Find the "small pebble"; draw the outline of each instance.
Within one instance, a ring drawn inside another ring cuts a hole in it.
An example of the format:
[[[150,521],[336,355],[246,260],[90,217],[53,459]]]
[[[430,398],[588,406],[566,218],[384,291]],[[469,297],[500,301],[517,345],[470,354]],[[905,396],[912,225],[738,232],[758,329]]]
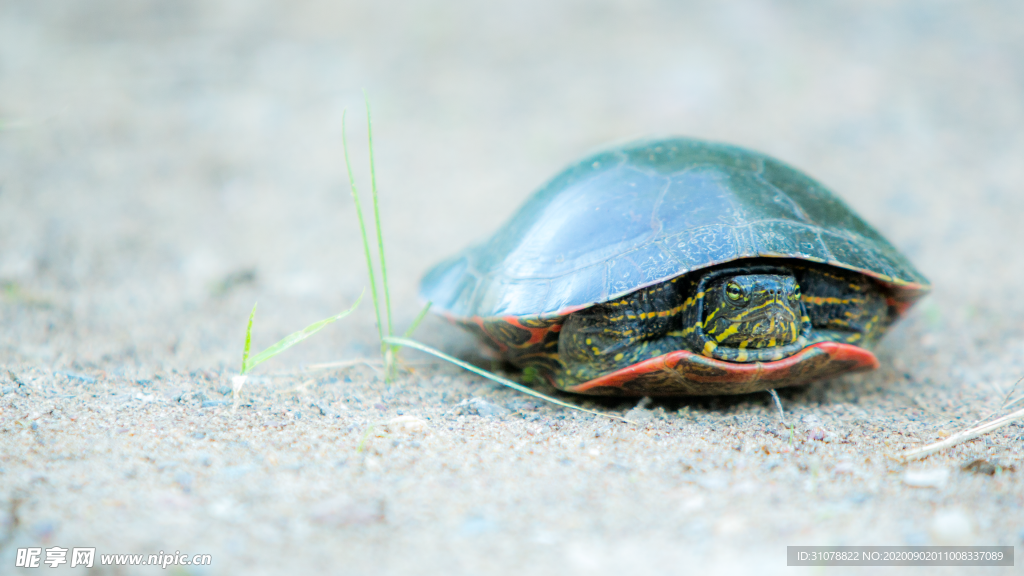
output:
[[[931,488],[941,488],[947,484],[950,474],[949,470],[944,468],[929,469],[907,470],[904,475],[903,482],[907,485],[912,487]]]
[[[807,436],[808,440],[816,441],[820,441],[824,440],[826,436],[826,431],[819,427],[814,427],[809,431]]]
[[[645,402],[641,401],[638,405],[628,411],[624,416],[625,419],[640,424],[650,421],[654,416],[654,412],[645,408],[645,406],[650,402]],[[650,400],[646,398],[643,400]]]
[[[79,380],[86,383],[95,383],[97,378],[83,374],[67,371],[58,371],[57,374],[62,374],[71,379]]]
[[[811,414],[812,415],[807,415],[801,418],[803,425],[809,429],[820,426],[821,420],[818,416]]]
[[[838,474],[853,474],[856,472],[856,468],[851,460],[841,460],[835,465],[834,472]]]
[[[992,476],[999,472],[1015,472],[1014,466],[1005,466],[982,459],[977,459],[961,467],[961,471]]]
[[[503,418],[511,413],[508,409],[489,402],[481,398],[472,398],[469,402],[470,410],[478,415],[482,417],[495,418]]]
[[[426,429],[426,421],[412,416],[399,416],[384,423],[383,427],[389,432],[397,434],[405,434],[422,431]]]

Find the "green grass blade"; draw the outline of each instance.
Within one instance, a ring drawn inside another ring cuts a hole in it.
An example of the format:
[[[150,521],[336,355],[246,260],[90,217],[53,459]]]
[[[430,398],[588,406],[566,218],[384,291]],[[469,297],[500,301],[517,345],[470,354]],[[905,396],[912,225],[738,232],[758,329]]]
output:
[[[378,251],[382,280],[382,286],[385,303],[387,330],[387,335],[392,337],[393,333],[392,319],[386,263],[379,210],[378,193],[375,171],[372,123],[368,96],[364,90],[364,96],[367,118],[368,142],[372,197],[376,233],[378,245]]]
[[[350,163],[347,145],[345,115],[345,111],[343,111],[342,122],[342,139],[345,162],[349,178],[351,191],[356,209],[361,234],[371,287],[371,292],[377,324],[378,334],[381,339],[383,339],[382,325],[378,300],[377,286],[372,261],[366,229],[358,193]]]
[[[249,359],[243,367],[243,374],[244,374],[259,364],[279,354],[288,348],[302,341],[323,328],[327,325],[348,315],[357,308],[363,297],[362,293],[355,303],[349,309],[331,317],[321,320],[310,325],[300,331],[290,334],[265,350]]]
[[[385,342],[394,345],[409,347],[435,356],[505,386],[563,407],[623,421],[632,424],[637,424],[623,417],[583,408],[541,393],[457,359],[435,349],[410,339],[394,337],[385,337]]]
[[[413,333],[418,326],[425,317],[433,303],[428,301],[424,308],[421,310],[410,326],[407,330],[403,335],[403,338],[409,338]]]
[[[251,335],[255,312],[258,302],[255,302],[248,321],[244,345],[241,374],[245,374],[247,369],[246,368],[250,352],[251,340]]]
[[[357,445],[356,450],[358,453],[362,453],[368,440],[374,429],[374,425],[370,424],[366,429],[362,435]]]

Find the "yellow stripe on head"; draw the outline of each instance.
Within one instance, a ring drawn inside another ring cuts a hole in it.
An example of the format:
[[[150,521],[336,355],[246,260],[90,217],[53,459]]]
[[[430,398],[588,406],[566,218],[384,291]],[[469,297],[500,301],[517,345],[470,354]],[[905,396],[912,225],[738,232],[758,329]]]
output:
[[[732,335],[738,333],[740,325],[735,323],[727,327],[722,333],[717,335],[714,339],[719,343],[720,343],[727,338]]]

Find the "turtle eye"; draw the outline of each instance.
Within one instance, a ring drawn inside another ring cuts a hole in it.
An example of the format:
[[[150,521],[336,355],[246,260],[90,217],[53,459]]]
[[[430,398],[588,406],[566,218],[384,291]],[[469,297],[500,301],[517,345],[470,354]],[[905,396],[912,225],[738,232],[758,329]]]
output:
[[[725,293],[729,300],[735,303],[743,300],[745,295],[742,287],[736,282],[731,281],[726,284]]]
[[[794,298],[799,299],[801,296],[801,290],[799,284],[795,284],[794,286],[793,293]]]

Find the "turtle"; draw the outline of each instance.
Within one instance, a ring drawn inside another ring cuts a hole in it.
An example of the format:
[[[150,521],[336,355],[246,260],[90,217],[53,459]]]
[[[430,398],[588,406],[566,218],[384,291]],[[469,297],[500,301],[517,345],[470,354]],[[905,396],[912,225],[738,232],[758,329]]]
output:
[[[508,362],[564,391],[591,394],[670,396],[738,394],[803,384],[880,366],[872,350],[891,325],[931,289],[928,280],[891,244],[820,183],[796,169],[765,154],[723,143],[677,137],[645,139],[611,147],[576,162],[541,187],[490,239],[436,265],[422,278],[420,294],[441,315],[474,333]]]

